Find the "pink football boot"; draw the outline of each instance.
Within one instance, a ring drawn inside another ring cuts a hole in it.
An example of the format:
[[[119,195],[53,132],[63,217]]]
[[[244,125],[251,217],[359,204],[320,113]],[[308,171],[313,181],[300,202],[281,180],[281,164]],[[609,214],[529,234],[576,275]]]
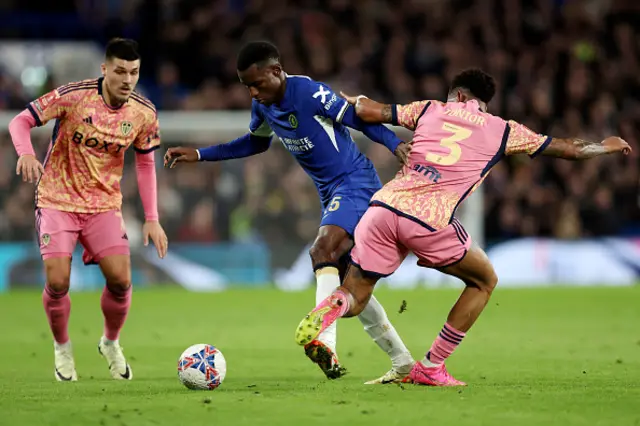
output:
[[[410,380],[415,384],[430,386],[466,386],[466,383],[457,380],[450,375],[446,369],[444,363],[438,366],[432,367],[428,367],[420,362],[416,362],[409,375]]]
[[[348,309],[348,302],[347,297],[342,291],[336,291],[315,307],[299,324],[296,330],[295,339],[297,344],[303,346],[307,345],[314,340],[328,327],[344,314]]]

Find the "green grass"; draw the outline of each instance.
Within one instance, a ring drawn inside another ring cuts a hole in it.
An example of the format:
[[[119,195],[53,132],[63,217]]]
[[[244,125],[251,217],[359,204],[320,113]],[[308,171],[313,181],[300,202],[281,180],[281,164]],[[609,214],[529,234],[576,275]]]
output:
[[[102,327],[98,293],[72,295],[71,333],[80,380],[76,383],[54,382],[52,347],[39,293],[15,293],[0,295],[0,425],[196,425],[448,425],[640,425],[640,287],[628,288],[497,290],[483,316],[448,363],[451,373],[471,385],[463,389],[442,389],[413,386],[363,386],[362,382],[380,375],[390,367],[385,355],[368,338],[357,319],[341,320],[338,333],[340,357],[351,373],[339,381],[328,381],[292,341],[297,322],[312,307],[313,293],[284,293],[273,290],[238,290],[215,294],[199,294],[176,291],[141,291],[134,293],[134,304],[121,340],[135,374],[132,382],[110,381],[107,368],[95,349]],[[446,290],[381,291],[376,293],[416,358],[421,357],[439,330],[458,291]],[[227,378],[220,388],[211,392],[190,391],[182,387],[176,376],[177,357],[190,344],[208,342],[220,347],[228,362]],[[409,303],[406,313],[397,313],[403,298]]]

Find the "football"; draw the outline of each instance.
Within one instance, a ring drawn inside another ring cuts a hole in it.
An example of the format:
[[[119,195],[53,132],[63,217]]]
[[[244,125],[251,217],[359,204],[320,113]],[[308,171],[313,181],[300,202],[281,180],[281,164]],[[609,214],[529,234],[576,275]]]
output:
[[[217,388],[224,380],[226,373],[226,361],[223,355],[215,346],[207,344],[198,344],[190,346],[181,355],[178,362],[178,376],[183,385],[190,389],[197,390],[212,390]]]

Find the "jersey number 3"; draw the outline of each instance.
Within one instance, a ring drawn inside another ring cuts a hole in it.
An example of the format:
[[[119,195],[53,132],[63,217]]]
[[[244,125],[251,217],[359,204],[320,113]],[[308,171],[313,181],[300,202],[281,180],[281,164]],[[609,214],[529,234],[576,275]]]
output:
[[[442,126],[442,130],[451,133],[451,135],[440,140],[440,145],[450,150],[448,155],[442,155],[431,153],[426,153],[426,160],[439,165],[447,166],[452,165],[459,161],[462,153],[461,147],[458,143],[468,138],[473,134],[472,130],[446,122]]]

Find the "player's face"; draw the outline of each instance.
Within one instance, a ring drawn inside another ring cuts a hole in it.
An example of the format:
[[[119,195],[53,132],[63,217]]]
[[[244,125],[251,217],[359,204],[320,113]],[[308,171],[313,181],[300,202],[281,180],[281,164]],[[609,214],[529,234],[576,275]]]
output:
[[[264,66],[261,68],[254,64],[246,70],[242,72],[238,71],[238,75],[240,80],[249,90],[251,97],[262,104],[269,105],[275,103],[281,98],[282,92],[282,67],[278,64]]]
[[[140,60],[129,61],[117,58],[112,58],[102,65],[102,70],[109,96],[120,103],[126,102],[136,86],[139,78]]]

